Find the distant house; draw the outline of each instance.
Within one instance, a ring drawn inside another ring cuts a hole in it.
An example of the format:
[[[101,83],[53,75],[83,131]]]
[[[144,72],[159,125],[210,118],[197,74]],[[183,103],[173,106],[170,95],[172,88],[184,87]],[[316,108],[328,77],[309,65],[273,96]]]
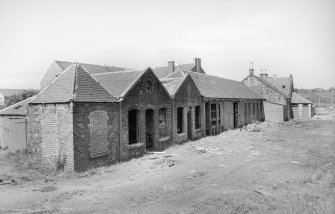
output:
[[[293,118],[296,119],[308,119],[312,117],[312,102],[294,92],[293,94],[292,92],[292,98],[291,102],[292,104]]]
[[[19,94],[25,91],[25,89],[0,89],[0,110],[2,106],[3,107],[4,107],[6,103],[6,99],[8,99],[8,97],[12,97],[11,96]]]
[[[0,151],[2,150],[6,152],[14,152],[17,150],[21,150],[26,148],[26,124],[27,108],[28,104],[32,98],[27,99],[6,108],[2,109],[0,112],[0,147],[1,147]]]
[[[289,77],[269,77],[268,74],[261,73],[260,76],[255,76],[253,67],[249,70],[249,74],[242,82],[254,91],[262,96],[267,99],[264,103],[265,120],[277,122],[286,121],[292,118],[292,112],[291,101],[293,90],[293,79],[292,75]]]

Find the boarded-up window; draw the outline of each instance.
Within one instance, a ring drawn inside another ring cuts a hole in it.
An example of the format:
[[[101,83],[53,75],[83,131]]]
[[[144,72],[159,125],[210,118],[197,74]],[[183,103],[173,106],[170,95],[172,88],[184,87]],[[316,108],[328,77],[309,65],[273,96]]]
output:
[[[159,110],[159,136],[162,137],[166,136],[167,135],[166,132],[167,132],[166,129],[166,109],[164,108],[160,109]]]
[[[177,108],[177,133],[183,133],[183,109],[184,108],[181,107]]]
[[[89,114],[90,123],[89,125],[90,137],[89,150],[90,154],[95,154],[108,151],[108,144],[109,146],[108,137],[108,119],[107,112],[105,111],[94,111]]]
[[[195,109],[195,129],[200,129],[201,125],[201,117],[200,106],[196,106]]]

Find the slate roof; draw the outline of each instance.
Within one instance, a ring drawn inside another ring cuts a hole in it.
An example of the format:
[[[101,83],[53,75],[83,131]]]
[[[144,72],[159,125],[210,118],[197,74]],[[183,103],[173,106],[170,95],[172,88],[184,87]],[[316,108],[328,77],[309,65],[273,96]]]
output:
[[[103,73],[119,71],[131,70],[132,69],[119,67],[111,66],[107,66],[91,64],[81,63],[77,63],[79,64],[86,69],[89,73],[94,74],[99,73]],[[72,63],[67,61],[60,61],[56,60],[55,62],[64,70],[69,67]]]
[[[26,116],[27,114],[27,107],[30,101],[33,97],[31,97],[24,100],[10,106],[5,108],[0,111],[0,116]]]
[[[164,87],[165,87],[171,97],[174,97],[176,93],[182,84],[186,79],[187,76],[184,77],[171,79],[170,79],[164,82],[163,83]]]
[[[119,98],[123,97],[130,89],[148,69],[143,69],[145,70],[134,71],[136,70],[128,71],[114,72],[97,74],[93,75],[114,97]]]
[[[293,81],[291,77],[277,77],[275,78],[267,78],[266,81],[267,81],[275,87],[281,91],[286,95],[289,97],[291,97],[292,91],[292,81]]]
[[[227,98],[250,99],[260,99],[265,100],[265,98],[253,91],[244,84],[240,82],[219,77],[195,72],[188,72],[184,71],[184,73],[189,74],[192,78],[199,90],[202,96],[206,98]]]
[[[0,93],[4,96],[7,97],[22,93],[23,91],[24,93],[25,89],[0,89]]]
[[[160,79],[165,77],[171,74],[169,69],[168,66],[164,66],[162,67],[158,67],[153,69],[153,71],[158,78]],[[188,64],[174,65],[175,67],[175,72],[180,71],[196,71],[195,65],[194,63],[190,63]],[[203,69],[201,67],[201,73],[205,73]]]
[[[291,103],[296,104],[311,104],[312,102],[301,96],[296,93],[292,93],[292,96]]]
[[[113,102],[117,99],[111,95],[86,69],[79,64],[74,63],[66,69],[57,77],[46,87],[37,95],[31,100],[31,103],[66,103],[71,101],[82,102]]]

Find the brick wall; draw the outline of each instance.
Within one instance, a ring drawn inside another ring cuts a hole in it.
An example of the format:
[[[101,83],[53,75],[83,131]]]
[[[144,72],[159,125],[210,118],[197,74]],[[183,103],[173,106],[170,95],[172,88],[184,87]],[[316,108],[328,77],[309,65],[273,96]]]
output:
[[[112,164],[119,161],[119,103],[75,103],[73,110],[73,121],[74,143],[74,161],[75,171],[83,171],[89,168]]]
[[[72,105],[70,104],[43,104],[34,105],[30,104],[28,108],[27,139],[28,139],[27,148],[31,155],[33,161],[42,168],[46,168],[54,170],[62,168],[67,171],[74,171],[73,141],[73,136]]]
[[[171,131],[172,102],[170,97],[154,74],[150,71],[145,73],[132,89],[131,89],[122,102],[122,110],[121,119],[122,123],[121,142],[121,160],[125,161],[143,154],[146,150],[146,134],[145,111],[149,108],[154,110],[153,120],[154,118],[153,147],[154,150],[162,150],[171,144],[171,139],[170,135]],[[128,111],[134,109],[139,110],[139,142],[136,144],[129,145],[128,132]],[[159,109],[164,108],[166,109],[166,131],[169,135],[165,137],[159,137]],[[148,82],[151,82],[152,86],[151,90],[148,92]]]
[[[202,118],[203,112],[203,105],[201,95],[196,86],[191,78],[187,77],[180,87],[178,91],[175,95],[174,102],[173,125],[173,130],[172,134],[174,143],[179,143],[187,141],[189,139],[195,139],[203,137],[203,128],[205,124]],[[177,133],[177,110],[178,106],[183,108],[183,133]],[[200,105],[200,118],[201,120],[199,129],[195,129],[195,107]],[[191,136],[188,135],[188,113],[190,116],[191,132]]]

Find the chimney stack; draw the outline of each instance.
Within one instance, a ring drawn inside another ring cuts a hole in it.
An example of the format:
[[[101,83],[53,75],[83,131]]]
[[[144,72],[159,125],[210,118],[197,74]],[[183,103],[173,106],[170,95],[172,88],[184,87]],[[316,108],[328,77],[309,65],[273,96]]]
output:
[[[251,68],[249,70],[249,76],[255,75],[254,74],[253,62],[250,62],[251,66]]]
[[[175,69],[174,65],[174,61],[169,61],[168,64],[168,69],[169,73],[174,73]]]
[[[199,58],[194,58],[194,63],[196,68],[196,72],[200,73],[201,69],[201,59]]]

